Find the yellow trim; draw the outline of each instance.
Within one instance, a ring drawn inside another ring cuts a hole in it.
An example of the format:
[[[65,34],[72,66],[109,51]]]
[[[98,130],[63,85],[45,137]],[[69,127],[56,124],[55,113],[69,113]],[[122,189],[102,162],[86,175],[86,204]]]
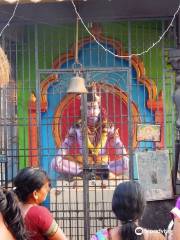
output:
[[[53,221],[50,227],[45,233],[44,235],[48,237],[52,237],[57,231],[58,229],[58,225],[54,219],[53,220]]]
[[[104,148],[107,141],[108,136],[106,127],[105,127],[102,132],[100,141],[99,142],[96,146],[93,145],[90,140],[87,134],[87,140],[88,148],[91,152],[93,155],[98,156],[100,151],[100,150]]]

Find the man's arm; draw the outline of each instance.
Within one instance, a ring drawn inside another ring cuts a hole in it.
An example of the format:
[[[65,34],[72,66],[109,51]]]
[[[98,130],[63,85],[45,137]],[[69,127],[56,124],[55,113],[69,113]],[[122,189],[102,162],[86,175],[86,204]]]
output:
[[[109,134],[111,143],[111,147],[112,145],[114,149],[115,147],[115,151],[116,157],[115,155],[115,160],[111,161],[110,160],[109,167],[110,171],[114,173],[116,175],[124,174],[128,171],[129,167],[129,159],[127,155],[127,152],[120,138],[119,133],[117,128],[115,131],[113,124],[110,128]]]
[[[116,155],[121,155],[122,157],[126,156],[127,158],[127,153],[126,149],[123,144],[120,138],[118,129],[116,129],[115,130],[114,125],[111,125],[109,129],[109,133],[111,140],[112,142],[113,140],[113,145],[115,149]]]
[[[72,146],[75,141],[77,140],[76,131],[75,127],[74,126],[70,128],[67,135],[64,140],[59,150],[58,151],[58,155],[66,155],[69,150]]]
[[[73,168],[75,172],[76,169],[74,169],[77,166],[70,166],[69,162],[68,160],[64,160],[65,156],[68,154],[69,150],[76,139],[76,132],[74,126],[69,129],[68,133],[61,146],[58,150],[57,153],[53,159],[52,158],[51,164],[51,168],[58,172],[62,173],[63,172],[69,173],[72,167],[74,167]]]

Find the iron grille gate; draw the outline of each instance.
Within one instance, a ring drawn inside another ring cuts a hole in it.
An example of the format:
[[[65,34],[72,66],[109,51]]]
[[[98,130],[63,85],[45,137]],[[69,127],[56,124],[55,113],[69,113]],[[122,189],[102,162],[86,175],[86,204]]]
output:
[[[51,168],[52,158],[58,154],[58,150],[74,122],[78,122],[80,117],[80,97],[67,99],[66,91],[73,73],[71,67],[73,63],[71,46],[74,40],[73,36],[75,28],[70,24],[58,26],[41,25],[25,26],[19,36],[16,28],[8,30],[11,38],[3,40],[14,72],[13,80],[6,89],[1,89],[0,118],[0,153],[4,156],[0,175],[2,184],[11,185],[12,179],[16,175],[18,168],[23,168],[27,163],[35,166],[39,165],[49,172],[53,184],[53,188],[46,203],[70,239],[90,239],[87,237],[101,228],[114,226],[116,223],[111,210],[111,198],[114,188],[120,180],[118,176],[114,179],[103,179],[101,175],[96,177],[97,167],[88,165],[83,167],[84,176],[80,175],[75,176],[59,173]],[[137,142],[136,133],[136,126],[139,122],[156,124],[154,111],[151,105],[147,106],[148,99],[152,92],[152,86],[154,86],[157,94],[154,100],[162,99],[163,110],[162,131],[164,142],[163,148],[168,149],[170,153],[170,160],[174,159],[174,124],[175,114],[172,99],[174,88],[174,74],[167,64],[168,50],[174,46],[174,32],[169,32],[157,47],[139,58],[134,58],[133,66],[129,66],[127,59],[116,59],[103,50],[90,39],[86,46],[87,34],[80,27],[80,37],[83,48],[79,50],[79,59],[84,67],[83,72],[86,83],[96,81],[98,93],[101,97],[103,109],[105,108],[108,121],[119,131],[120,137],[128,153],[130,164],[133,162],[136,151],[143,151],[147,149],[154,149],[155,144],[147,142]],[[123,43],[123,47],[128,54],[145,50],[158,38],[165,29],[166,21],[151,21],[146,20],[141,21],[102,23],[103,45],[114,52],[112,43]],[[86,119],[86,106],[82,111],[82,117]],[[83,157],[87,161],[87,145]],[[55,60],[58,55],[60,60],[61,66]],[[116,49],[116,51],[122,48],[121,44]],[[143,73],[139,79],[139,70]],[[73,146],[74,151],[80,148]],[[148,81],[149,89],[145,86]],[[89,171],[91,180],[88,180]],[[134,165],[129,167],[134,170]],[[104,122],[102,116],[100,122]],[[85,98],[85,106],[87,102]]]
[[[51,165],[51,161],[57,151],[53,151],[56,147],[50,142],[45,143],[42,139],[49,139],[52,137],[53,127],[54,122],[53,118],[57,117],[56,113],[59,105],[68,95],[66,92],[71,78],[74,74],[73,69],[60,70],[39,70],[38,79],[36,89],[37,104],[36,105],[38,129],[38,155],[41,163],[40,165],[48,171],[53,183],[54,188],[50,196],[50,208],[54,213],[56,218],[60,220],[60,225],[62,225],[70,239],[89,239],[95,228],[98,231],[98,225],[96,222],[98,218],[100,226],[103,227],[109,222],[113,223],[113,218],[110,205],[112,193],[114,188],[121,179],[117,176],[114,180],[116,181],[105,178],[96,179],[96,173],[102,171],[102,176],[107,175],[107,169],[103,169],[103,166],[89,164],[88,161],[87,130],[87,95],[81,95],[81,115],[77,116],[75,114],[66,116],[66,123],[60,122],[64,125],[67,124],[67,129],[71,128],[72,121],[71,118],[77,121],[77,118],[80,117],[84,123],[82,127],[83,148],[82,152],[83,158],[83,173],[80,178],[78,175],[73,177],[68,174],[60,180],[58,174],[52,173]],[[116,95],[109,96],[110,92],[107,91],[117,88],[119,81],[131,86],[131,67],[125,67],[124,68],[114,67],[110,68],[93,68],[83,69],[83,75],[86,81],[86,85],[91,85],[92,83],[103,84],[102,88],[98,94],[102,97],[101,94],[108,102],[108,98],[111,97],[111,104],[106,108],[107,112],[110,111],[109,107],[114,107]],[[42,97],[42,87],[39,85],[45,75],[47,80],[49,75],[50,76],[55,75],[58,77],[49,87],[49,92],[47,91],[48,106],[49,110],[45,113],[42,113],[41,101]],[[121,118],[122,124],[121,128],[126,127],[131,133],[132,126],[130,126],[132,122],[130,119],[131,111],[130,97],[127,97],[127,110],[126,115],[119,116],[114,113],[114,123],[117,124],[120,117]],[[129,136],[128,153],[133,152],[133,148],[131,139],[132,137],[130,133]],[[51,102],[58,96],[59,97],[55,105],[56,109],[51,108]],[[99,207],[102,208],[102,212],[99,217],[97,211]],[[131,96],[131,89],[127,88],[127,95]],[[118,106],[121,112],[123,106]],[[75,234],[73,228],[75,228],[77,232]],[[120,96],[119,101],[123,101]],[[75,102],[73,108],[76,108]],[[125,91],[121,90],[124,95]],[[63,126],[59,125],[60,129]],[[53,137],[56,137],[55,132]],[[56,194],[53,193],[55,190]],[[98,200],[100,197],[101,201]]]

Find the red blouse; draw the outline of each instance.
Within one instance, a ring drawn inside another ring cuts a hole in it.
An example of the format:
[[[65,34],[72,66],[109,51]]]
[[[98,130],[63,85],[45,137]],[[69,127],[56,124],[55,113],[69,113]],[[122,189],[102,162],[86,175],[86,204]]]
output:
[[[55,234],[58,229],[58,225],[56,222],[48,209],[42,206],[37,206],[32,206],[28,211],[26,214],[24,219],[26,227],[29,233],[30,237],[31,240],[43,240],[47,239]]]

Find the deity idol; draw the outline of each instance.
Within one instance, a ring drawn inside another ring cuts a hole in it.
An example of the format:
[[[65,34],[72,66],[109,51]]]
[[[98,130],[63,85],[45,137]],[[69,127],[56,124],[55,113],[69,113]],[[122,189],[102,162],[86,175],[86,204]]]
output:
[[[101,106],[101,97],[97,93],[96,85],[94,83],[89,89],[87,96],[87,130],[86,137],[87,135],[88,164],[95,167],[99,169],[107,171],[108,169],[108,174],[106,178],[113,179],[118,178],[129,178],[129,159],[127,155],[127,152],[120,138],[118,128],[117,130],[112,122],[108,121],[105,110]],[[61,146],[56,155],[53,159],[51,163],[51,167],[58,173],[69,174],[72,176],[82,176],[83,172],[83,157],[82,152],[83,144],[82,125],[82,121],[80,118],[79,121],[75,122],[71,128],[68,131],[67,135],[64,140]],[[73,146],[77,146],[78,152],[71,154],[70,150]],[[111,159],[110,154],[108,149],[114,149],[113,160]],[[100,175],[103,176],[102,172]]]

